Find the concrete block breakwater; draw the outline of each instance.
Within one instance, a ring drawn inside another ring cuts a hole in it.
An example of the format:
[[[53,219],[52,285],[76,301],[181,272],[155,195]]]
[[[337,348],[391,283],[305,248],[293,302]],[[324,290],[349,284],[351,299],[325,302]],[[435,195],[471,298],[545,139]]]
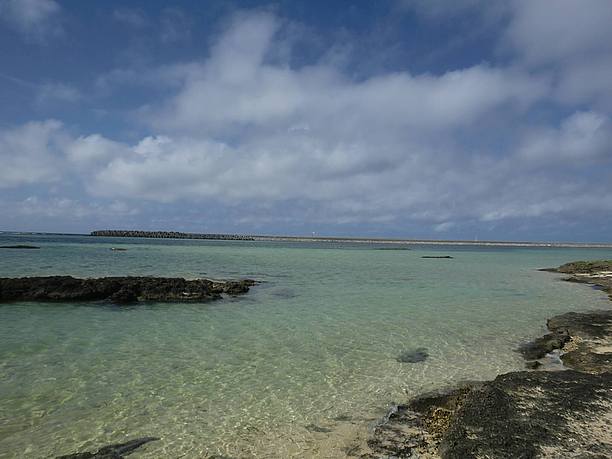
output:
[[[97,230],[90,233],[91,236],[111,237],[127,237],[150,238],[183,239],[203,239],[226,240],[244,240],[251,241],[256,240],[252,236],[233,234],[211,234],[189,233],[170,231],[146,231],[124,230]]]

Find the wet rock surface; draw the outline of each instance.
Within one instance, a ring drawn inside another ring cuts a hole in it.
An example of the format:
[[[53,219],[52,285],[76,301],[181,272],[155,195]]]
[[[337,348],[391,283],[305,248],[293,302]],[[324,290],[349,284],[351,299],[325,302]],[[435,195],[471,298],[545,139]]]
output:
[[[160,302],[199,302],[220,299],[222,294],[237,295],[246,293],[256,282],[248,279],[237,281],[217,282],[205,279],[187,280],[180,278],[138,277],[108,277],[93,279],[81,279],[68,276],[49,276],[46,277],[0,278],[0,301],[106,301],[118,304],[132,303],[145,301]]]
[[[156,441],[160,438],[152,437],[145,437],[136,439],[123,443],[105,446],[94,452],[75,453],[56,457],[56,459],[123,459],[125,455],[129,454],[141,446],[152,441]]]
[[[526,360],[534,360],[543,358],[547,354],[556,349],[561,349],[570,339],[570,335],[566,329],[558,329],[551,333],[549,333],[529,343],[523,345],[518,349]]]
[[[471,458],[563,458],[600,459],[612,457],[612,309],[582,313],[568,313],[553,317],[546,322],[550,333],[520,348],[528,366],[536,371],[519,371],[503,374],[491,381],[462,384],[451,390],[424,395],[397,407],[375,426],[367,446],[354,455],[362,458],[405,457],[456,459]],[[582,276],[580,282],[593,283],[610,293],[609,278],[600,274],[608,268],[607,262],[574,262],[553,271]],[[561,371],[541,371],[547,367],[538,360],[552,352],[562,360]]]

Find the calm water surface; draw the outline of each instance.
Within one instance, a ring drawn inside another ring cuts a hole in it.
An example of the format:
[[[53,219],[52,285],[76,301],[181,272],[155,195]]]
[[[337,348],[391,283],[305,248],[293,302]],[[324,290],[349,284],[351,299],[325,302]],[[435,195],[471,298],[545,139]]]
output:
[[[135,275],[226,278],[250,277],[264,282],[245,296],[207,304],[150,304],[128,307],[99,304],[60,304],[14,303],[0,305],[0,458],[43,458],[84,450],[141,436],[161,437],[129,456],[136,458],[231,456],[236,457],[336,457],[391,404],[421,392],[443,387],[463,379],[485,379],[523,366],[514,350],[518,344],[543,332],[546,318],[560,312],[610,307],[605,295],[586,286],[560,282],[556,275],[535,270],[577,259],[612,258],[612,249],[597,249],[416,247],[409,251],[378,250],[378,245],[180,241],[93,238],[72,236],[0,236],[0,244],[32,243],[41,250],[1,250],[0,276],[71,274],[75,276]],[[416,365],[396,362],[399,353],[417,347],[426,347],[430,358]],[[426,255],[451,254],[455,259],[421,259]],[[129,249],[125,253],[108,250],[118,245]]]

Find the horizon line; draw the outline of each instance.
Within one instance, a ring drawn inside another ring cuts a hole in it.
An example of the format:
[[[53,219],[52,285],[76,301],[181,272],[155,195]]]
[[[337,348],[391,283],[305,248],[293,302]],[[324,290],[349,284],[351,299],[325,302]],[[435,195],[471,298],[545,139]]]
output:
[[[293,235],[280,235],[237,233],[203,233],[179,231],[155,230],[95,230],[88,233],[33,231],[0,230],[0,234],[41,235],[54,235],[100,237],[114,237],[162,239],[163,238],[136,236],[113,236],[93,235],[97,231],[106,231],[127,232],[179,234],[189,236],[214,236],[209,238],[175,238],[169,237],[163,239],[219,240],[232,240],[231,236],[238,236],[242,238],[248,238],[252,241],[278,241],[311,242],[338,242],[404,244],[409,245],[451,245],[514,246],[559,247],[612,248],[612,242],[598,242],[538,241],[512,240],[480,240],[446,239],[409,238],[353,236]],[[227,239],[222,238],[227,235]]]

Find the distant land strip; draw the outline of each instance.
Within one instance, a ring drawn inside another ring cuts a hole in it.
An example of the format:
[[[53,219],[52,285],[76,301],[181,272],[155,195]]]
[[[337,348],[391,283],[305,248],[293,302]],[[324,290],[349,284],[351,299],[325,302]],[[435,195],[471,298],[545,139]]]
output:
[[[91,236],[112,237],[126,237],[149,238],[178,239],[201,239],[224,240],[246,240],[251,241],[255,240],[254,236],[233,234],[218,234],[196,233],[189,233],[170,231],[149,231],[127,230],[97,230],[90,233]]]
[[[218,240],[265,241],[304,242],[369,243],[415,245],[491,246],[510,247],[541,247],[612,248],[612,243],[586,243],[564,242],[532,242],[510,241],[493,241],[441,240],[411,239],[368,238],[356,237],[295,236],[248,235],[236,234],[192,233],[169,231],[110,230],[97,230],[91,232],[90,236],[107,237],[148,238],[173,239],[195,239]]]

